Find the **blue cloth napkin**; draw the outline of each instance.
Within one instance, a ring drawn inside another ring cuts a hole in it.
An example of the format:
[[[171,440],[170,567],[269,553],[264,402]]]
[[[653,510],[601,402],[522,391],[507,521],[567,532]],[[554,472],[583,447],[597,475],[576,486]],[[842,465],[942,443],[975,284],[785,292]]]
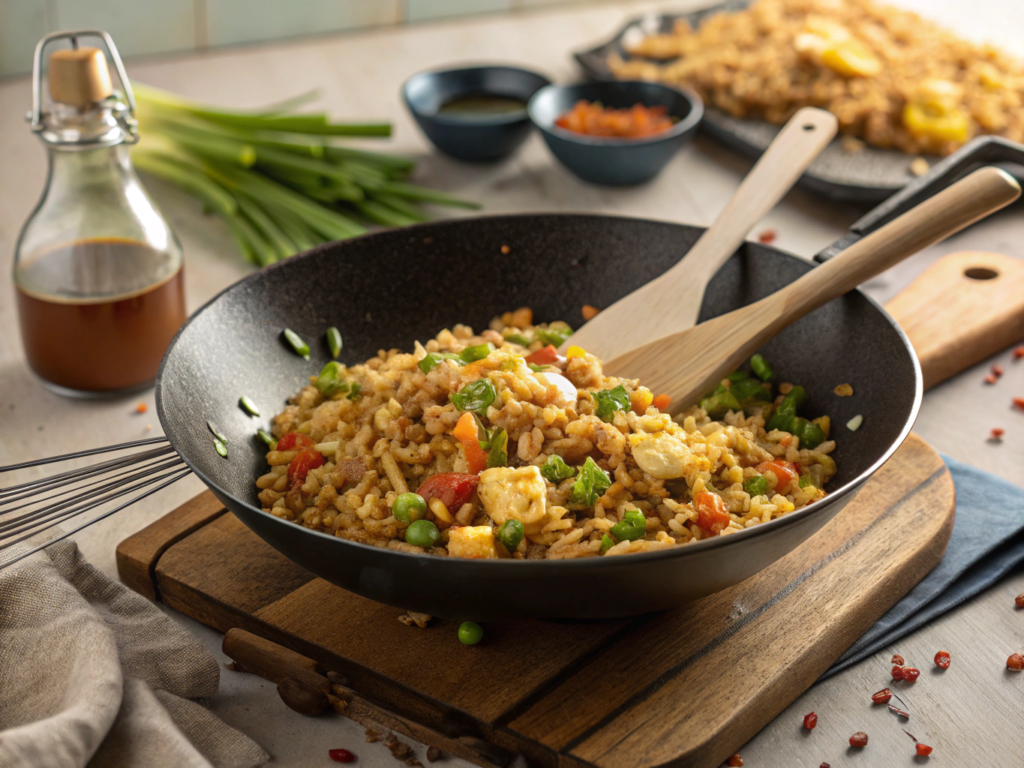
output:
[[[891,609],[823,675],[824,679],[860,661],[953,608],[992,585],[1024,560],[1024,489],[954,459],[942,456],[954,480],[957,502],[954,527],[944,558],[922,581]]]

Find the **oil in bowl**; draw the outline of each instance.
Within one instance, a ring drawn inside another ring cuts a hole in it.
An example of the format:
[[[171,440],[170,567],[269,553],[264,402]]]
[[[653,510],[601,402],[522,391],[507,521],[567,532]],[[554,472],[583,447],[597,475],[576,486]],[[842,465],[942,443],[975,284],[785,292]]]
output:
[[[528,70],[506,66],[477,66],[415,74],[405,83],[402,90],[405,104],[427,138],[442,152],[456,159],[473,162],[499,161],[513,152],[525,141],[531,129],[527,106],[531,97],[550,82],[545,76]]]

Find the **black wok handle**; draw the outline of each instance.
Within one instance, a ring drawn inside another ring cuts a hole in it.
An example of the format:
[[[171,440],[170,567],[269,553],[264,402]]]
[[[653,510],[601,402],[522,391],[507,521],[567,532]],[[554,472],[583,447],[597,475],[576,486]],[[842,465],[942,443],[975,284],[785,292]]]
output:
[[[912,182],[877,206],[853,224],[848,233],[814,256],[814,260],[823,263],[862,238],[878,229],[930,197],[948,187],[983,166],[997,166],[1024,184],[1024,146],[1004,138],[992,136],[982,136],[973,140],[957,151],[934,165],[928,173]]]

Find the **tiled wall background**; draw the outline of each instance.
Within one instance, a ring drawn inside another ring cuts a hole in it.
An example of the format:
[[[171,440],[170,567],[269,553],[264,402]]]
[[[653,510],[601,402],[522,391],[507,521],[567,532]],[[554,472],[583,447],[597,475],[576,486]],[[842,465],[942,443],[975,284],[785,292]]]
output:
[[[99,28],[110,32],[123,56],[175,52],[356,29],[380,25],[406,23],[462,15],[514,10],[531,7],[589,0],[0,0],[0,77],[29,72],[35,43],[48,32],[77,28]]]

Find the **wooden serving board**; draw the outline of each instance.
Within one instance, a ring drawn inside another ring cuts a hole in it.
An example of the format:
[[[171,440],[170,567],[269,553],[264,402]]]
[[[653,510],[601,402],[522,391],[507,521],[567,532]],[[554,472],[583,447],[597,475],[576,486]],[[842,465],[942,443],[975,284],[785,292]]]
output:
[[[438,621],[426,629],[405,626],[396,620],[402,611],[349,593],[309,574],[265,544],[206,492],[125,541],[116,550],[121,579],[130,587],[223,632],[239,627],[311,659],[319,671],[345,681],[346,714],[362,722],[375,722],[483,765],[504,765],[512,753],[523,753],[532,766],[718,766],[805,690],[864,632],[941,560],[952,529],[955,503],[952,480],[938,454],[913,435],[835,519],[796,550],[744,583],[673,611],[626,620],[589,623],[529,622],[487,625],[484,642],[474,647],[461,646],[453,623]]]

